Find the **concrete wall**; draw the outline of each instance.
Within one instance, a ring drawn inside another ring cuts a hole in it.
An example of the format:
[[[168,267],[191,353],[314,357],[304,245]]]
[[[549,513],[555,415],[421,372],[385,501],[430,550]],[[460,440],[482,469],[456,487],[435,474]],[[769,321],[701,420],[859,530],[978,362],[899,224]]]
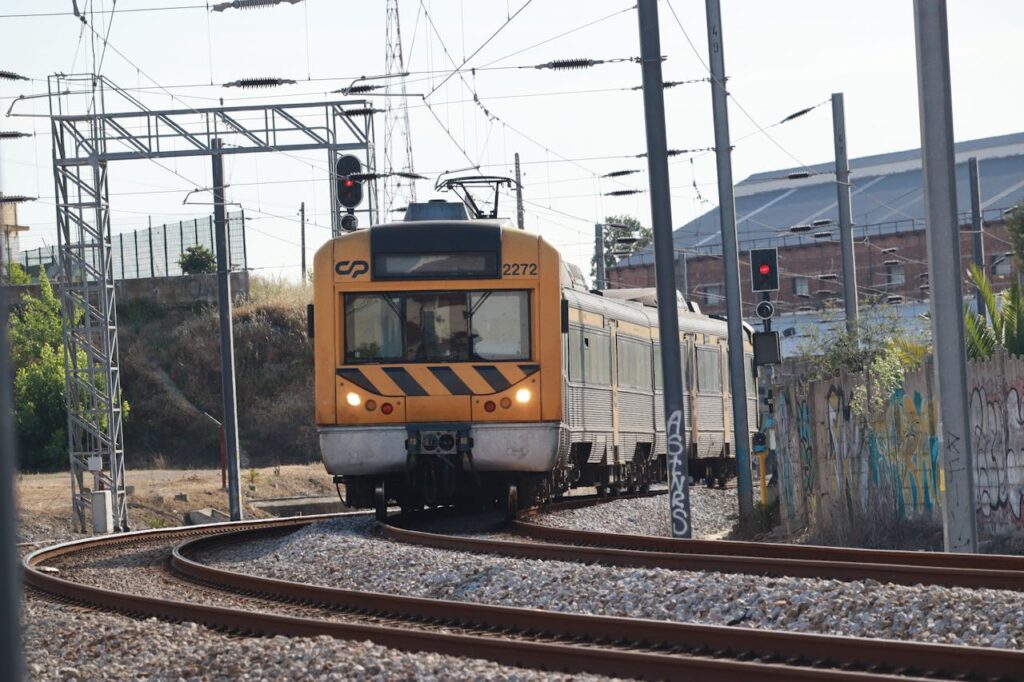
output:
[[[888,513],[906,519],[926,517],[940,520],[945,485],[937,433],[938,409],[930,361],[920,369],[905,375],[902,386],[886,399],[884,408],[869,419],[860,418],[850,410],[850,400],[861,377],[847,374],[827,381],[802,382],[799,371],[783,371],[783,380],[775,387],[777,432],[776,443],[781,519],[790,532],[817,523],[830,524],[832,515],[843,512],[854,518],[858,512]],[[993,538],[1024,527],[1024,358],[1000,354],[988,361],[968,363],[977,520],[982,538]]]
[[[189,306],[198,303],[217,304],[217,274],[202,274],[170,277],[121,280],[115,282],[116,302],[122,304],[143,300],[159,305],[172,307]],[[247,297],[249,293],[249,274],[246,270],[231,273],[231,283],[233,298]],[[39,286],[34,284],[10,288],[14,292],[12,303],[23,296],[38,296]]]

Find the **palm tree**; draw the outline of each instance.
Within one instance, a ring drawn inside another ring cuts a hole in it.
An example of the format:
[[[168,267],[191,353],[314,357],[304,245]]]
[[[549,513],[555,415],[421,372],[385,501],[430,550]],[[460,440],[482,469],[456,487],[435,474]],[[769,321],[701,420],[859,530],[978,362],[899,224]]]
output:
[[[1018,280],[1014,282],[1009,289],[995,294],[984,270],[973,264],[969,268],[970,278],[981,294],[984,303],[985,315],[973,312],[969,306],[965,307],[965,327],[966,351],[969,359],[989,359],[996,349],[1001,347],[1012,355],[1024,355],[1024,293]]]

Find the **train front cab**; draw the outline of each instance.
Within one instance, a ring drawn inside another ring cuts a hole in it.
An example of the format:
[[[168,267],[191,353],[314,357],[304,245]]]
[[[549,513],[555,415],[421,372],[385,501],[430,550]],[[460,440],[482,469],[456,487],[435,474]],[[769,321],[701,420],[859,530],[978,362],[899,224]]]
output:
[[[381,225],[330,241],[315,255],[314,334],[316,361],[316,411],[322,455],[328,472],[344,483],[349,506],[375,506],[382,485],[387,499],[409,506],[450,502],[463,494],[480,497],[482,487],[500,491],[513,476],[551,471],[564,446],[561,425],[559,255],[538,236],[505,227],[494,221],[421,221]]]

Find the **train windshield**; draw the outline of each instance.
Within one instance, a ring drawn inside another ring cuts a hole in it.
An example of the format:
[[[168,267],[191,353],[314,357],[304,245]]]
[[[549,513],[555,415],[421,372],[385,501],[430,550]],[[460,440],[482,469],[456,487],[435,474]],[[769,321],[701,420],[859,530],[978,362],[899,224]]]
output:
[[[530,326],[529,293],[525,291],[462,291],[353,294],[345,295],[345,363],[384,362],[452,362],[530,360]]]

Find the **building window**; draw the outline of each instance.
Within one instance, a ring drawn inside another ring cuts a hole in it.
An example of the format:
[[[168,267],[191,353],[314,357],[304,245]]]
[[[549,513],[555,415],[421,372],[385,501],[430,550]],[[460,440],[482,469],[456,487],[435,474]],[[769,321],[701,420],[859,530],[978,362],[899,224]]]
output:
[[[905,282],[905,272],[903,264],[891,264],[886,266],[886,283],[890,286],[894,286],[903,285]]]
[[[1011,260],[1009,255],[1003,254],[992,257],[991,271],[993,276],[1009,276],[1011,273]]]
[[[720,284],[711,284],[704,287],[704,294],[705,304],[710,306],[724,304],[724,285]]]
[[[792,278],[793,286],[793,293],[798,296],[807,296],[810,294],[809,287],[809,277],[796,276]]]

